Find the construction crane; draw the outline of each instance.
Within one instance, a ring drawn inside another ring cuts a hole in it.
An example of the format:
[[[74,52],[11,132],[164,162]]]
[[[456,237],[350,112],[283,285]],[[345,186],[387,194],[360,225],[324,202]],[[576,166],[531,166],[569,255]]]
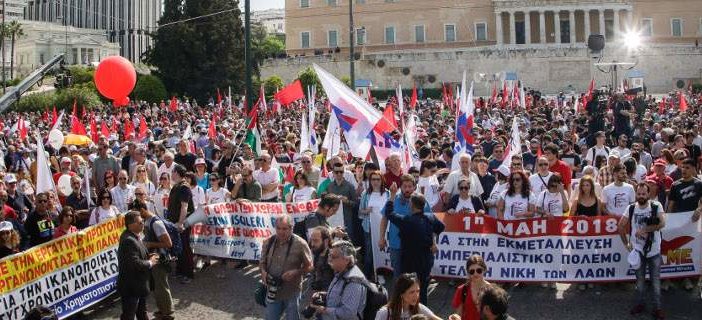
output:
[[[56,66],[63,63],[65,55],[62,53],[53,57],[46,63],[34,71],[24,79],[17,85],[8,89],[6,93],[0,99],[0,114],[8,108],[15,102],[19,100],[22,94],[26,92],[43,79],[44,76]],[[70,76],[62,73],[62,77],[56,77],[61,79],[62,85],[65,85],[67,81],[70,82]]]

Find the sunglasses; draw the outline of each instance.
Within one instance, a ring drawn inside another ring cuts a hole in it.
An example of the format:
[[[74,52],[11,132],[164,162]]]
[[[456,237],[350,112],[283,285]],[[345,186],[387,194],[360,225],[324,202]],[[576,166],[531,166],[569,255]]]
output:
[[[342,174],[345,172],[343,171],[334,171],[334,174]]]
[[[548,163],[539,163],[538,166],[548,166]]]
[[[137,170],[137,172],[146,172],[146,170]]]
[[[457,189],[461,190],[468,190],[470,189],[469,186],[462,186]]]
[[[371,181],[381,181],[381,179],[379,178],[372,178]]]
[[[470,275],[474,275],[476,273],[479,275],[483,273],[483,269],[482,268],[479,268],[475,269],[470,269],[469,272]]]
[[[37,202],[40,203],[47,203],[48,201],[48,199],[38,199]]]
[[[121,177],[117,179],[121,180],[127,180],[127,178],[123,177]]]
[[[141,196],[145,195],[145,193],[135,193],[136,196]]]

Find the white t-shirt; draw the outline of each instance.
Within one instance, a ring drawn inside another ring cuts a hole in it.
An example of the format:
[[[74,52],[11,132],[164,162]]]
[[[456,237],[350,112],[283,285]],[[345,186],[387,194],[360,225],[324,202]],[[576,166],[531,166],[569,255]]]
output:
[[[646,237],[640,238],[636,236],[636,232],[640,229],[646,227],[646,219],[652,216],[651,200],[643,208],[638,205],[638,202],[630,205],[634,206],[633,217],[629,217],[629,206],[624,210],[623,216],[628,217],[631,224],[631,229],[630,240],[633,244],[634,249],[642,253],[646,242]],[[654,237],[650,250],[645,257],[652,257],[660,253],[661,245],[661,231],[657,231],[649,234],[649,235]],[[659,218],[663,213],[663,206],[658,202],[654,202],[658,207],[656,214]]]
[[[611,150],[615,150],[619,152],[620,154],[620,159],[623,159],[629,157],[631,153],[631,150],[627,148],[617,147],[616,147]],[[611,154],[611,151],[610,152]]]
[[[538,173],[533,174],[529,177],[529,181],[531,190],[531,192],[535,194],[539,194],[543,191],[547,189],[547,187],[548,181],[553,174],[552,172],[548,172],[547,176],[542,176]]]
[[[497,217],[497,212],[496,205],[502,194],[506,191],[508,187],[508,183],[501,184],[498,182],[494,187],[485,203],[485,204],[491,206],[488,210],[488,215],[493,217]]]
[[[113,205],[106,209],[102,208],[101,206],[94,208],[91,212],[90,218],[88,223],[90,226],[98,224],[111,218],[116,217],[119,213],[118,208]]]
[[[205,192],[203,188],[199,186],[196,186],[190,189],[193,197],[193,202],[195,206],[195,210],[206,204],[206,197]]]
[[[310,186],[306,186],[300,189],[294,189],[292,190],[291,201],[294,202],[299,202],[308,201],[312,199],[312,194],[317,191],[314,188]]]
[[[172,163],[170,167],[167,167],[165,162],[158,168],[157,172],[159,177],[164,173],[168,173],[170,177],[174,168],[176,163],[174,162]]]
[[[153,232],[157,238],[161,237],[162,235],[167,234],[167,230],[163,221],[159,220],[153,222]],[[152,217],[144,221],[144,224],[145,228],[151,228],[152,225],[151,222],[154,218],[155,217]]]
[[[159,188],[154,195],[153,198],[155,209],[155,214],[162,218],[165,218],[164,212],[168,207],[168,203],[169,199],[170,189],[163,188]]]
[[[645,179],[647,175],[647,170],[645,166],[638,164],[636,170],[634,174],[634,179],[639,183],[645,181]]]
[[[448,193],[452,196],[459,193],[458,184],[462,179],[467,178],[470,180],[470,195],[478,196],[479,197],[484,191],[481,184],[477,174],[471,171],[469,176],[465,176],[460,169],[450,173],[447,178],[444,186],[443,191]]]
[[[224,188],[219,188],[219,190],[215,191],[211,188],[206,191],[206,196],[207,204],[213,204],[226,202],[228,201],[230,192]]]
[[[552,193],[547,190],[543,190],[539,195],[536,200],[535,205],[540,208],[544,211],[555,216],[563,216],[564,209],[567,204],[564,204],[560,192]]]
[[[389,314],[386,306],[382,306],[376,314],[375,320],[384,320],[389,319]],[[420,303],[418,313],[426,316],[430,318],[436,318],[435,314],[427,307]],[[405,310],[403,310],[399,320],[409,320],[412,316]]]
[[[141,187],[142,189],[146,191],[147,195],[150,197],[155,193],[156,189],[156,188],[153,183],[149,181],[145,183],[141,182],[136,182],[136,181],[131,184],[136,188]]]
[[[439,196],[440,185],[436,176],[434,175],[427,177],[420,177],[418,180],[418,189],[424,188],[423,194],[428,203],[430,207],[433,207],[438,201],[440,197]]]
[[[608,148],[604,146],[600,148],[596,147],[598,146],[594,146],[589,149],[588,150],[585,156],[584,160],[588,162],[589,165],[593,165],[594,167],[594,161],[597,157],[598,156],[603,156],[607,158],[609,154],[609,150]]]
[[[457,204],[455,210],[457,212],[461,211],[463,209],[467,209],[469,213],[475,213],[475,210],[471,198],[465,199],[461,199],[460,196]]]
[[[279,176],[279,171],[275,168],[271,167],[268,171],[264,171],[261,169],[255,171],[254,176],[255,180],[259,182],[262,187],[272,183],[280,183]],[[270,192],[263,193],[260,200],[269,200],[278,197],[278,188]]]
[[[635,201],[635,191],[632,185],[623,182],[622,186],[616,186],[613,182],[602,189],[602,201],[605,203],[607,212],[620,216],[622,216],[628,205]]]
[[[511,196],[507,195],[507,189],[501,195],[505,202],[504,215],[504,220],[516,220],[515,214],[522,214],[528,212],[529,204],[533,202],[533,197],[531,193],[527,199],[520,194],[516,194]]]

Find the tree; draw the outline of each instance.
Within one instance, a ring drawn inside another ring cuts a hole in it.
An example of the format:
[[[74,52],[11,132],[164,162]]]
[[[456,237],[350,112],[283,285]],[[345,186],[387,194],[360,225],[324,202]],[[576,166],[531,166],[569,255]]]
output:
[[[204,100],[216,88],[226,88],[231,86],[233,91],[241,92],[244,84],[244,57],[243,26],[240,17],[239,0],[164,0],[163,16],[159,21],[160,28],[152,36],[154,40],[154,48],[148,53],[147,61],[159,69],[155,73],[170,91]],[[182,20],[203,16],[207,17],[186,21]]]
[[[303,87],[303,91],[306,91],[309,86],[316,86],[317,93],[323,93],[323,88],[319,79],[315,71],[312,67],[308,67],[301,71],[298,75],[298,79],[300,80]]]
[[[285,44],[274,35],[269,35],[264,25],[263,26],[260,22],[252,23],[251,33],[252,35],[252,49],[253,53],[252,55],[256,61],[254,67],[258,75],[259,72],[259,66],[263,63],[265,59],[277,57],[279,55],[285,52]]]
[[[272,75],[264,80],[263,84],[266,93],[267,99],[272,99],[273,96],[276,92],[284,87],[284,83],[281,77],[280,77],[276,75]]]
[[[74,85],[79,84],[93,82],[94,80],[94,72],[95,72],[94,68],[77,65],[73,65],[67,67],[71,75]]]
[[[16,40],[25,35],[24,31],[21,25],[18,21],[11,21],[7,27],[7,31],[11,38],[11,51],[10,79],[14,79],[14,60],[15,56],[14,54],[15,50],[15,46]],[[4,60],[3,63],[4,66]]]
[[[161,101],[167,97],[167,93],[166,88],[162,81],[157,77],[153,75],[141,75],[138,79],[135,87],[132,93],[132,95],[136,101],[146,101],[150,103],[157,103]]]

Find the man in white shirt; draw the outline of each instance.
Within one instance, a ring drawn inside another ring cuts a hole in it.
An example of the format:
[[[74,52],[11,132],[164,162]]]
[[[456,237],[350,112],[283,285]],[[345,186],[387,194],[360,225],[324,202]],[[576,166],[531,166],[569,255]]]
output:
[[[464,153],[459,156],[459,169],[451,172],[448,176],[445,184],[442,190],[441,195],[444,202],[447,202],[450,197],[459,193],[458,187],[458,183],[461,179],[466,178],[470,180],[471,187],[470,194],[479,198],[484,191],[477,174],[470,170],[471,164],[471,158],[469,154]]]
[[[162,158],[164,162],[158,169],[158,176],[160,177],[163,173],[167,173],[170,177],[174,167],[175,167],[174,156],[172,152],[168,151],[167,151],[163,154]]]
[[[112,196],[113,204],[118,208],[121,213],[127,212],[129,204],[134,200],[135,194],[134,196],[135,187],[131,185],[127,184],[128,180],[128,175],[126,170],[121,170],[118,175],[118,184],[110,190],[111,196]]]
[[[529,178],[530,185],[532,194],[537,195],[548,188],[548,181],[553,174],[553,173],[549,171],[549,164],[548,159],[544,156],[542,156],[537,159],[536,168],[537,166],[537,173],[532,174]]]
[[[612,168],[615,179],[614,182],[604,187],[602,191],[602,199],[603,213],[606,215],[612,215],[620,218],[624,213],[627,207],[636,200],[636,194],[633,186],[625,182],[628,178],[625,167],[621,164],[617,164]]]
[[[614,151],[618,151],[619,153],[620,159],[628,158],[631,152],[631,151],[628,147],[627,149],[628,142],[628,138],[626,134],[621,134],[618,138],[618,146],[612,149],[610,152]]]
[[[590,148],[587,152],[585,156],[584,161],[586,161],[588,165],[595,165],[595,161],[597,158],[597,156],[602,156],[606,157],[609,155],[610,149],[605,146],[606,138],[604,131],[600,131],[595,134],[596,145]]]
[[[278,202],[278,187],[280,183],[280,179],[278,169],[271,167],[271,156],[267,154],[263,154],[257,159],[260,165],[260,169],[254,172],[254,178],[261,184],[262,190],[261,202]]]

